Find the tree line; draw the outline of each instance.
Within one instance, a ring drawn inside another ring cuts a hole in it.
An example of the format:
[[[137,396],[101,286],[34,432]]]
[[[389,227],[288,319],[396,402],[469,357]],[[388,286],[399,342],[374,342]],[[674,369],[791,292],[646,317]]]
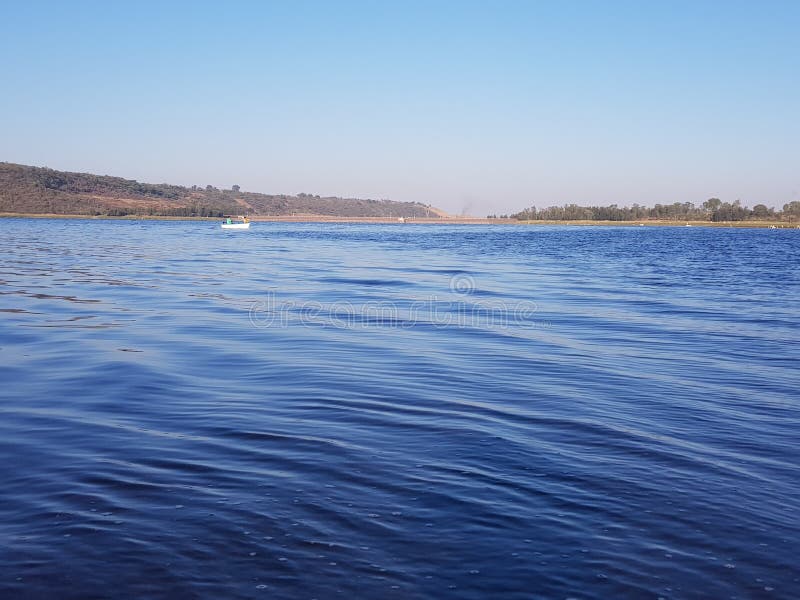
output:
[[[717,198],[709,198],[699,207],[690,202],[675,203],[667,205],[657,204],[653,207],[648,207],[637,204],[627,207],[614,204],[607,206],[582,206],[570,204],[539,209],[533,206],[510,216],[519,220],[545,220],[549,221],[576,220],[599,221],[631,221],[646,220],[703,221],[721,222],[755,220],[774,221],[791,221],[800,220],[800,201],[794,201],[784,205],[782,210],[776,210],[760,203],[750,208],[743,206],[739,200],[732,202],[724,202]]]

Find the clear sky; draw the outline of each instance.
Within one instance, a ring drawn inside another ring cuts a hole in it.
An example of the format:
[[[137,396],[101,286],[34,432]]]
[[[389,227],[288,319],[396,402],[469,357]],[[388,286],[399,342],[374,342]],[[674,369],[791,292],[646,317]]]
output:
[[[778,206],[800,197],[800,1],[656,1],[340,2],[31,2],[0,3],[0,160],[134,178],[140,181],[206,185],[272,193],[311,193],[417,201],[478,215],[516,211],[529,205],[696,202],[712,197]]]

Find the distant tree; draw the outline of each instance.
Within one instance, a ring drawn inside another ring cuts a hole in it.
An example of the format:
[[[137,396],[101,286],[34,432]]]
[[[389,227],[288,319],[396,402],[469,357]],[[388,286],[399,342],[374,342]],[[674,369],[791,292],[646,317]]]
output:
[[[720,199],[716,198],[711,198],[703,203],[703,208],[711,212],[715,211],[719,208],[722,203]]]
[[[753,207],[752,212],[752,216],[755,218],[767,218],[773,215],[773,211],[763,204],[758,204]]]
[[[800,217],[800,201],[793,201],[783,206],[783,211],[787,216],[794,217]]]
[[[723,203],[711,214],[711,220],[716,222],[723,221],[741,221],[746,219],[750,215],[750,211],[744,207],[741,206],[741,202],[737,199],[734,203]]]
[[[235,192],[239,192],[240,190],[240,186],[238,185],[233,185],[232,187],[232,191]]]
[[[214,190],[214,187],[210,184],[205,187],[206,191],[210,191],[209,192]]]

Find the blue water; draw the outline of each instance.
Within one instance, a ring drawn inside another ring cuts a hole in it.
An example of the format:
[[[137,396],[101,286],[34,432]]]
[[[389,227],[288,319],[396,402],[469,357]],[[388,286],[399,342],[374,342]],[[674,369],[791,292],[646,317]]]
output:
[[[287,224],[255,223],[249,232],[225,232],[208,222],[3,220],[0,261],[0,596],[12,598],[729,598],[797,598],[800,591],[800,230]]]

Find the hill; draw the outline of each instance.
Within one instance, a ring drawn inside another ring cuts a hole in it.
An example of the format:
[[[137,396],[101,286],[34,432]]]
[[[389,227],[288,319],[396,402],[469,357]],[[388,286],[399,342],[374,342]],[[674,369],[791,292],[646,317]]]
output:
[[[437,209],[420,203],[321,196],[301,193],[297,195],[273,195],[240,191],[238,185],[226,190],[207,185],[187,187],[167,184],[149,184],[117,177],[58,171],[51,169],[0,162],[0,213],[51,214],[76,215],[206,216],[217,217],[228,214],[242,214],[272,216],[300,214],[342,217],[429,217],[436,218],[445,214]]]

